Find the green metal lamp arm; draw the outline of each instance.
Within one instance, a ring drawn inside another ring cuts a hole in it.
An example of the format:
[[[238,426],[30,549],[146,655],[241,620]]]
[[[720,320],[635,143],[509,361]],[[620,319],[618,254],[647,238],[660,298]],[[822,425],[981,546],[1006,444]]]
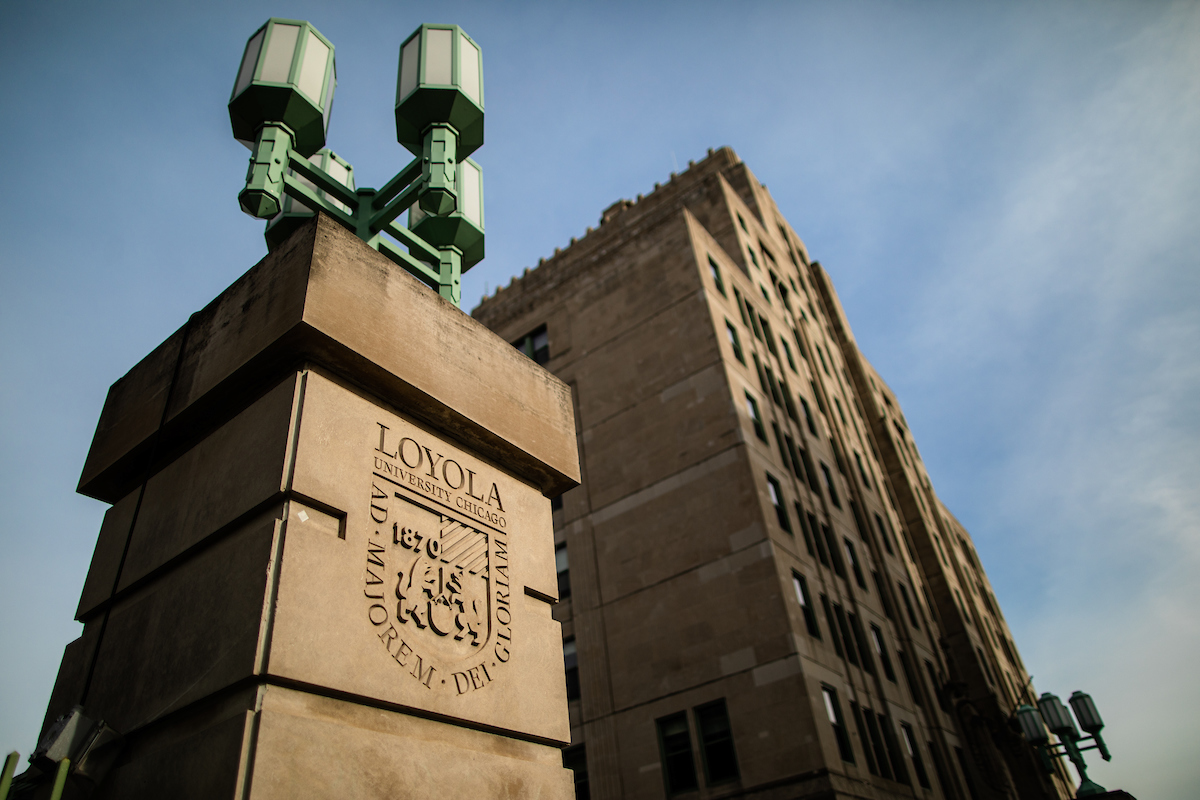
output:
[[[320,189],[333,196],[339,201],[356,210],[359,204],[359,199],[355,192],[330,176],[323,170],[317,167],[294,151],[288,151],[289,161],[288,165],[292,170],[311,182]]]
[[[376,209],[382,209],[395,195],[422,176],[422,164],[421,159],[413,159],[377,192],[371,206]]]
[[[356,223],[355,218],[316,193],[310,188],[302,183],[296,176],[289,174],[284,177],[284,191],[295,199],[300,201],[312,208],[319,209],[338,220],[343,225],[352,230],[356,230]]]

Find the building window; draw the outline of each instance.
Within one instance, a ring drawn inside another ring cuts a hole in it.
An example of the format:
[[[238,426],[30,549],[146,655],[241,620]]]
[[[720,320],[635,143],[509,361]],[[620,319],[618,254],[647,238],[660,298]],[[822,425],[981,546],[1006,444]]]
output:
[[[744,325],[750,327],[749,317],[745,306],[745,302],[740,292],[735,286],[733,290],[734,292],[736,302]]]
[[[877,571],[872,571],[872,576],[877,587],[884,612],[888,619],[894,619],[894,615],[888,593],[885,588],[883,576]]]
[[[555,559],[557,575],[558,591],[560,600],[569,597],[571,593],[569,574],[569,564],[567,547],[564,542],[555,546]]]
[[[577,652],[574,636],[563,639],[563,650],[567,697],[568,700],[575,700],[580,698],[580,687]]]
[[[789,467],[789,458],[786,447],[784,437],[778,424],[772,421],[772,426],[774,433],[776,442],[781,456],[782,464],[786,471]]]
[[[919,684],[917,676],[913,671],[907,653],[898,649],[897,654],[915,705],[919,707],[924,707],[923,693]]]
[[[590,794],[585,745],[581,743],[563,750],[563,767],[573,771],[574,775],[575,800],[590,800]]]
[[[827,465],[821,461],[820,466],[825,482],[830,499],[834,506],[840,509],[842,507],[833,480],[831,472]]]
[[[811,412],[811,408],[805,399],[801,395],[799,398],[804,413],[806,424],[812,435],[817,436],[818,432],[816,427],[814,418]]]
[[[924,662],[928,676],[935,693],[935,698],[939,707],[945,714],[950,714],[952,710],[948,699],[940,684],[935,667],[931,661],[925,660]]]
[[[770,397],[771,391],[770,386],[767,381],[766,374],[763,368],[761,361],[756,353],[752,353],[754,364],[760,383],[760,387],[765,396]]]
[[[868,732],[864,725],[863,716],[857,703],[851,700],[850,705],[855,721],[867,766],[869,772],[874,775],[879,775],[879,773],[868,736]]]
[[[910,599],[906,585],[902,583],[897,583],[910,621],[914,628],[920,629],[919,622]]]
[[[776,513],[778,522],[781,528],[789,534],[793,534],[790,526],[790,522],[782,496],[782,491],[779,482],[772,476],[768,473],[766,476],[768,487],[768,492]]]
[[[767,439],[756,400],[746,391],[745,396],[747,404],[747,409],[755,430],[756,436],[766,443]]]
[[[764,299],[770,306],[772,302],[769,292],[760,283],[758,287]],[[751,251],[751,259],[754,260],[754,255]]]
[[[738,779],[739,773],[729,719],[724,698],[693,709],[699,736],[706,783],[710,786]]]
[[[854,453],[860,476],[865,486],[868,490],[872,489],[872,485],[859,452],[855,451]]]
[[[698,788],[698,784],[691,745],[689,728],[685,712],[679,712],[670,716],[661,718],[656,721],[664,779],[668,795],[672,795],[682,792]]]
[[[822,693],[827,715],[835,735],[841,759],[849,763],[854,763],[855,759],[848,734],[846,730],[836,692],[832,687],[822,686]]]
[[[795,501],[794,505],[803,535],[807,551],[810,556],[816,557],[813,538],[810,528],[806,522],[805,515],[799,501]]]
[[[856,583],[865,591],[869,591],[866,581],[853,544],[848,538],[844,538],[843,542]]]
[[[749,313],[750,321],[750,325],[756,338],[763,342],[764,339],[764,335],[760,325],[760,320],[761,318],[749,303],[747,301],[746,306]]]
[[[513,343],[514,347],[519,350],[538,364],[543,365],[547,363],[550,357],[548,343],[547,326],[543,325]]]
[[[805,578],[793,570],[792,576],[794,588],[798,602],[802,610],[808,632],[817,639],[821,638],[818,622],[810,601]]]
[[[783,347],[787,362],[792,371],[798,374],[798,372],[792,352],[786,340],[781,337],[780,342]]]
[[[894,551],[888,531],[882,518],[877,512],[874,516],[877,528],[886,550],[889,555],[894,555]]]
[[[559,511],[563,510],[563,495],[559,494],[551,498],[551,508],[552,512]]]
[[[874,662],[859,619],[856,614],[847,611],[847,616],[855,641],[862,665],[863,669],[872,674],[876,673],[875,672]]]
[[[818,481],[814,467],[806,449],[798,445],[798,448],[805,470],[810,488],[813,493],[819,493],[820,490]]]
[[[790,435],[785,435],[785,443],[788,455],[786,462],[790,464],[792,471],[796,478],[801,481],[805,481],[805,475],[794,440]]]
[[[733,325],[726,319],[726,326],[727,334],[731,348],[737,360],[743,364],[746,364],[737,332]]]
[[[723,296],[727,296],[723,281],[720,272],[719,267],[711,256],[708,256],[708,263],[710,271],[716,288]]]
[[[827,552],[825,543],[820,533],[817,519],[814,514],[808,512],[807,517],[815,541],[819,559],[822,564],[828,567],[830,563]]]
[[[814,345],[815,348],[818,354],[823,371],[829,376],[832,377],[832,374],[830,373],[828,365],[826,361],[824,353],[818,345]]]
[[[748,229],[745,222],[740,213],[735,212],[736,217],[739,224],[743,231],[748,234]]]
[[[909,783],[908,772],[901,755],[893,726],[890,717],[880,713],[878,717],[880,725],[895,774],[895,780],[905,784]]]
[[[838,629],[845,653],[846,660],[855,666],[859,666],[859,661],[853,635],[844,610],[841,605],[836,603],[832,605],[838,625]]]
[[[877,657],[882,665],[885,676],[888,680],[894,683],[896,680],[894,670],[884,642],[882,630],[876,625],[872,623],[870,626],[872,643]]]
[[[830,633],[831,642],[833,643],[835,653],[839,658],[844,657],[841,641],[838,631],[837,624],[830,602],[825,594],[821,594],[820,597],[826,619],[827,627]]]
[[[863,707],[862,711],[867,728],[871,746],[874,751],[880,774],[890,780],[894,778],[888,755],[875,713],[871,709]],[[867,747],[866,742],[863,749]]]
[[[844,564],[839,554],[835,539],[831,529],[828,525],[821,523],[822,538],[828,546],[830,559],[835,573],[842,578],[846,579]]]

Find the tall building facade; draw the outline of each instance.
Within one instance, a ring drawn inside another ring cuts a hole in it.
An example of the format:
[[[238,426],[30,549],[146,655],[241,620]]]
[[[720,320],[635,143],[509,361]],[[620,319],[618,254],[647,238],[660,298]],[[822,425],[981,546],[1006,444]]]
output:
[[[554,514],[564,645],[573,745],[565,754],[581,797],[928,798],[986,800],[1069,797],[1064,772],[1046,775],[1011,721],[1016,705],[1033,697],[1028,675],[967,531],[938,499],[894,394],[859,351],[833,286],[758,181],[732,151],[724,147],[635,202],[622,200],[604,211],[600,226],[479,304],[473,315],[573,387],[583,484],[559,498]]]

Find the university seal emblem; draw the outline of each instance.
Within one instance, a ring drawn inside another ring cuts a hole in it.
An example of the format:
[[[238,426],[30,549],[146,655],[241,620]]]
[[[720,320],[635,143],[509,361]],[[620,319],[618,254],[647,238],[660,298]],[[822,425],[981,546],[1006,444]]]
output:
[[[368,619],[385,655],[398,664],[397,680],[415,681],[424,689],[461,695],[484,689],[497,678],[509,658],[512,638],[507,533],[495,527],[473,521],[470,515],[453,511],[457,485],[443,486],[432,468],[419,480],[376,455],[376,469],[372,475],[370,510],[372,526],[367,543],[364,583]],[[429,450],[429,462],[440,463],[442,459]]]

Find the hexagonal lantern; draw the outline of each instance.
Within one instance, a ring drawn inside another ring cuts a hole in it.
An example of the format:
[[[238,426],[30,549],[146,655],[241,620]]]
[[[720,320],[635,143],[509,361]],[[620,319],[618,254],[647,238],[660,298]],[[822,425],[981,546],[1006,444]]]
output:
[[[304,203],[287,194],[284,198],[281,212],[268,221],[264,234],[268,247],[271,252],[305,222],[314,215],[314,211]],[[355,185],[352,165],[327,148],[323,148],[308,158],[308,161],[325,172],[331,177],[354,191]],[[297,180],[330,204],[344,211],[348,214],[352,213],[350,208],[290,169],[288,173],[295,176]]]
[[[484,107],[480,47],[459,26],[423,24],[401,46],[395,115],[398,142],[418,156],[422,154],[426,130],[436,123],[450,124],[458,133],[457,158],[464,159],[481,146],[484,140]]]
[[[307,21],[271,18],[248,41],[228,107],[235,138],[253,150],[260,130],[266,123],[281,123],[289,128],[294,138],[291,147],[306,158],[324,147],[336,80],[334,46]]]
[[[459,210],[444,216],[426,214],[416,203],[409,210],[409,229],[433,246],[439,248],[451,246],[456,247],[462,252],[462,273],[466,271],[484,258],[484,229],[482,173],[478,164],[468,158],[459,162],[457,171],[456,190],[460,199]]]

